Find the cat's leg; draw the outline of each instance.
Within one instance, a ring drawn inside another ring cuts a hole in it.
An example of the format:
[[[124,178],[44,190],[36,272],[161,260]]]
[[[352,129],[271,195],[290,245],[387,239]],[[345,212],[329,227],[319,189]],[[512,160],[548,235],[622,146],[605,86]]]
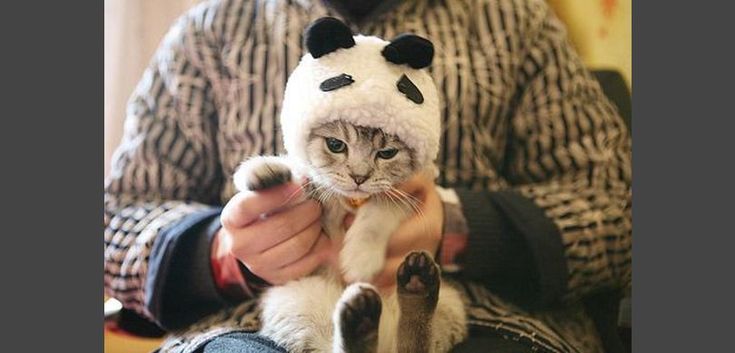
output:
[[[397,341],[397,353],[432,353],[432,335],[433,317],[438,302],[440,286],[440,270],[429,253],[422,251],[415,251],[407,255],[397,272],[397,291],[400,313],[397,337],[401,337]]]
[[[397,353],[417,352],[434,353],[446,353],[467,337],[466,318],[464,304],[458,291],[450,285],[441,281],[439,268],[429,253],[425,252],[414,251],[408,255],[397,271],[397,290],[400,315],[397,336],[401,338],[397,342]]]
[[[346,288],[336,306],[333,318],[334,330],[333,353],[377,353],[378,331],[382,307],[382,301],[377,291],[372,285],[364,283],[354,283]]]
[[[340,253],[340,263],[345,279],[349,282],[357,282],[370,281],[372,277],[383,269],[385,261],[387,244],[390,237],[400,224],[410,213],[397,206],[377,202],[373,200],[367,203],[358,209],[353,223],[346,233],[342,249]]]
[[[273,341],[291,353],[328,353],[332,351],[333,332],[332,317],[335,306],[343,292],[343,287],[334,280],[319,276],[312,276],[289,282],[283,285],[269,288],[260,298],[261,314],[261,329],[259,333]]]
[[[322,210],[323,210],[321,219],[323,231],[336,243],[341,243],[344,236],[344,232],[343,221],[347,213],[347,212],[339,203],[332,200],[320,200],[322,203]]]
[[[431,337],[432,341],[431,353],[447,353],[456,345],[462,341],[467,337],[467,327],[465,306],[458,291],[448,283],[443,282],[440,290],[437,307],[435,311],[432,323],[432,333]]]

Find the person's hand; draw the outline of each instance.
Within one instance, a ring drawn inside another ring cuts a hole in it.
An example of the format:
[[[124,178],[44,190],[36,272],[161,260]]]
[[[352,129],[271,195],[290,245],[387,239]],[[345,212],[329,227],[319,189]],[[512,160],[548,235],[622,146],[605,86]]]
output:
[[[373,279],[373,283],[382,289],[387,290],[395,285],[397,270],[407,254],[414,250],[425,250],[432,254],[437,252],[442,238],[443,214],[443,206],[432,179],[425,175],[419,174],[398,187],[401,190],[415,198],[420,212],[405,220],[391,237],[386,252],[386,263],[382,272]],[[345,221],[351,223],[351,218]]]
[[[221,214],[222,227],[216,235],[219,249],[213,250],[219,253],[230,253],[245,265],[251,272],[269,283],[278,285],[299,278],[312,272],[330,256],[331,242],[322,231],[320,220],[321,206],[314,200],[303,201],[303,192],[298,184],[292,182],[265,190],[256,192],[247,191],[236,194],[226,205]]]

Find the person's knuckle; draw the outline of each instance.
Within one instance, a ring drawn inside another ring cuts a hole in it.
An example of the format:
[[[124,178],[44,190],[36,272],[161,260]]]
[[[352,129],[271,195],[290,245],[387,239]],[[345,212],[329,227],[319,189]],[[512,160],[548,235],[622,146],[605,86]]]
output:
[[[231,207],[225,206],[225,207],[222,212],[220,218],[220,222],[225,229],[230,230],[234,228],[234,218],[233,220],[234,215]]]
[[[312,243],[312,237],[306,232],[300,236],[296,238],[294,246],[292,252],[296,255],[300,257],[307,253],[311,247]]]
[[[295,231],[294,226],[294,221],[288,217],[282,216],[284,217],[278,217],[270,219],[269,229],[270,227],[273,231],[273,234],[284,236],[290,236],[294,235]]]
[[[267,281],[275,285],[280,285],[286,282],[287,282],[288,279],[284,277],[284,275],[280,272],[276,272],[268,275],[269,279],[268,277]]]
[[[238,236],[234,236],[230,235],[231,248],[233,252],[244,255],[249,254],[249,242],[242,238],[246,237],[242,234]]]
[[[294,262],[292,261],[297,260],[300,254],[300,249],[301,249],[299,237],[295,237],[283,243],[280,252],[282,256],[280,260],[287,263]]]
[[[317,201],[311,200],[309,200],[310,204],[308,208],[308,215],[307,219],[312,221],[317,219],[321,216],[321,212],[322,212],[321,206]]]
[[[231,234],[234,234],[231,232],[222,225],[216,232],[213,237],[217,242],[218,251],[222,251],[226,250],[227,252],[234,253],[234,248],[235,242],[234,244],[235,237]],[[214,243],[211,245],[215,245]]]
[[[304,274],[313,272],[316,268],[320,266],[321,262],[314,261],[307,264],[304,269]]]
[[[269,205],[277,205],[283,203],[285,200],[280,194],[276,193],[268,192],[264,192],[266,193],[262,193],[258,194],[258,202]],[[271,211],[270,209],[265,211],[267,212]]]
[[[232,219],[233,213],[232,209],[234,206],[229,203],[227,203],[223,209],[222,207],[222,212],[220,215],[220,223],[222,223],[222,226],[227,227],[231,227],[232,223]]]
[[[256,251],[249,245],[241,242],[234,246],[232,252],[239,259],[243,261],[253,261],[259,258],[263,254]]]
[[[251,200],[248,198],[243,198],[245,197],[241,198],[238,198],[238,199],[233,206],[233,213],[232,211],[233,216],[237,217],[237,218],[241,217],[247,213],[249,208],[250,208],[250,204]]]
[[[250,271],[259,276],[267,273],[267,268],[264,263],[263,261],[256,257],[251,257],[243,262]]]
[[[322,226],[320,222],[315,222],[307,228],[307,230],[313,242],[317,240],[319,240],[318,239],[322,232]]]
[[[221,220],[222,224],[229,229],[233,229],[237,227],[238,220],[246,210],[247,205],[245,200],[239,197],[233,197],[225,206],[222,211]]]

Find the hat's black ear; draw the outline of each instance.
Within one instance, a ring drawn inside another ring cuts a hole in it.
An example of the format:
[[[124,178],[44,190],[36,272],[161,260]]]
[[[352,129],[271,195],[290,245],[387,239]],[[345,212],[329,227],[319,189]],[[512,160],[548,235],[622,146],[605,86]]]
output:
[[[312,57],[317,58],[330,53],[341,48],[349,48],[355,45],[352,32],[344,23],[337,19],[332,17],[323,17],[313,22],[305,31],[305,43],[308,50]]]
[[[419,36],[411,34],[401,34],[393,39],[382,51],[382,55],[390,62],[397,64],[406,64],[415,69],[419,69],[427,67],[431,64],[434,53],[434,48],[432,43],[428,40]]]

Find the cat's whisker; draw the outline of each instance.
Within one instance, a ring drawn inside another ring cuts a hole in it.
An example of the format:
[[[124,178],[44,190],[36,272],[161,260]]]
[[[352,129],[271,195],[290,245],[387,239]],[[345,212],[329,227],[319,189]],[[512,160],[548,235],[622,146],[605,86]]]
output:
[[[400,209],[404,212],[405,212],[404,208],[402,206],[399,202],[400,200],[394,195],[390,189],[384,194],[389,198],[389,201]]]
[[[323,185],[319,185],[317,189],[315,190],[316,192],[316,197],[319,202],[323,204],[326,203],[333,193],[333,192],[329,186]]]
[[[306,188],[312,184],[313,184],[313,181],[312,180],[308,180],[305,184],[299,186],[299,188],[289,195],[283,205],[287,204],[300,192],[305,190],[309,191]]]
[[[390,189],[391,193],[399,202],[400,200],[400,205],[398,206],[404,206],[404,208],[407,208],[411,210],[406,210],[406,212],[417,214],[421,214],[421,211],[417,206],[401,195],[401,194],[397,189],[393,188]]]
[[[397,204],[389,189],[387,189],[382,193],[380,194],[383,201],[390,205],[397,205]]]
[[[283,207],[291,202],[297,194],[303,190],[305,190],[306,186],[310,183],[305,183],[307,184],[301,185],[297,189],[287,196],[286,200],[285,200],[281,203],[279,207]]]
[[[415,211],[420,211],[420,208],[418,208],[419,203],[420,205],[420,200],[419,200],[411,195],[399,189],[392,187],[393,192],[394,192],[414,208]]]
[[[418,219],[424,228],[424,232],[429,232],[430,230],[425,214],[420,206],[422,203],[421,201],[412,195],[401,190],[396,188],[391,188],[392,191],[400,195],[400,199],[410,206],[415,213]]]
[[[323,195],[322,202],[325,203],[334,196],[338,194],[337,190],[332,186],[325,186]]]
[[[395,188],[394,188],[398,193],[404,196],[409,199],[410,199],[418,203],[419,203],[423,202],[417,198],[409,193],[406,192],[402,190]]]
[[[328,186],[314,182],[315,181],[310,181],[307,185],[311,186],[308,196],[313,199],[321,203],[325,203],[331,193]]]

